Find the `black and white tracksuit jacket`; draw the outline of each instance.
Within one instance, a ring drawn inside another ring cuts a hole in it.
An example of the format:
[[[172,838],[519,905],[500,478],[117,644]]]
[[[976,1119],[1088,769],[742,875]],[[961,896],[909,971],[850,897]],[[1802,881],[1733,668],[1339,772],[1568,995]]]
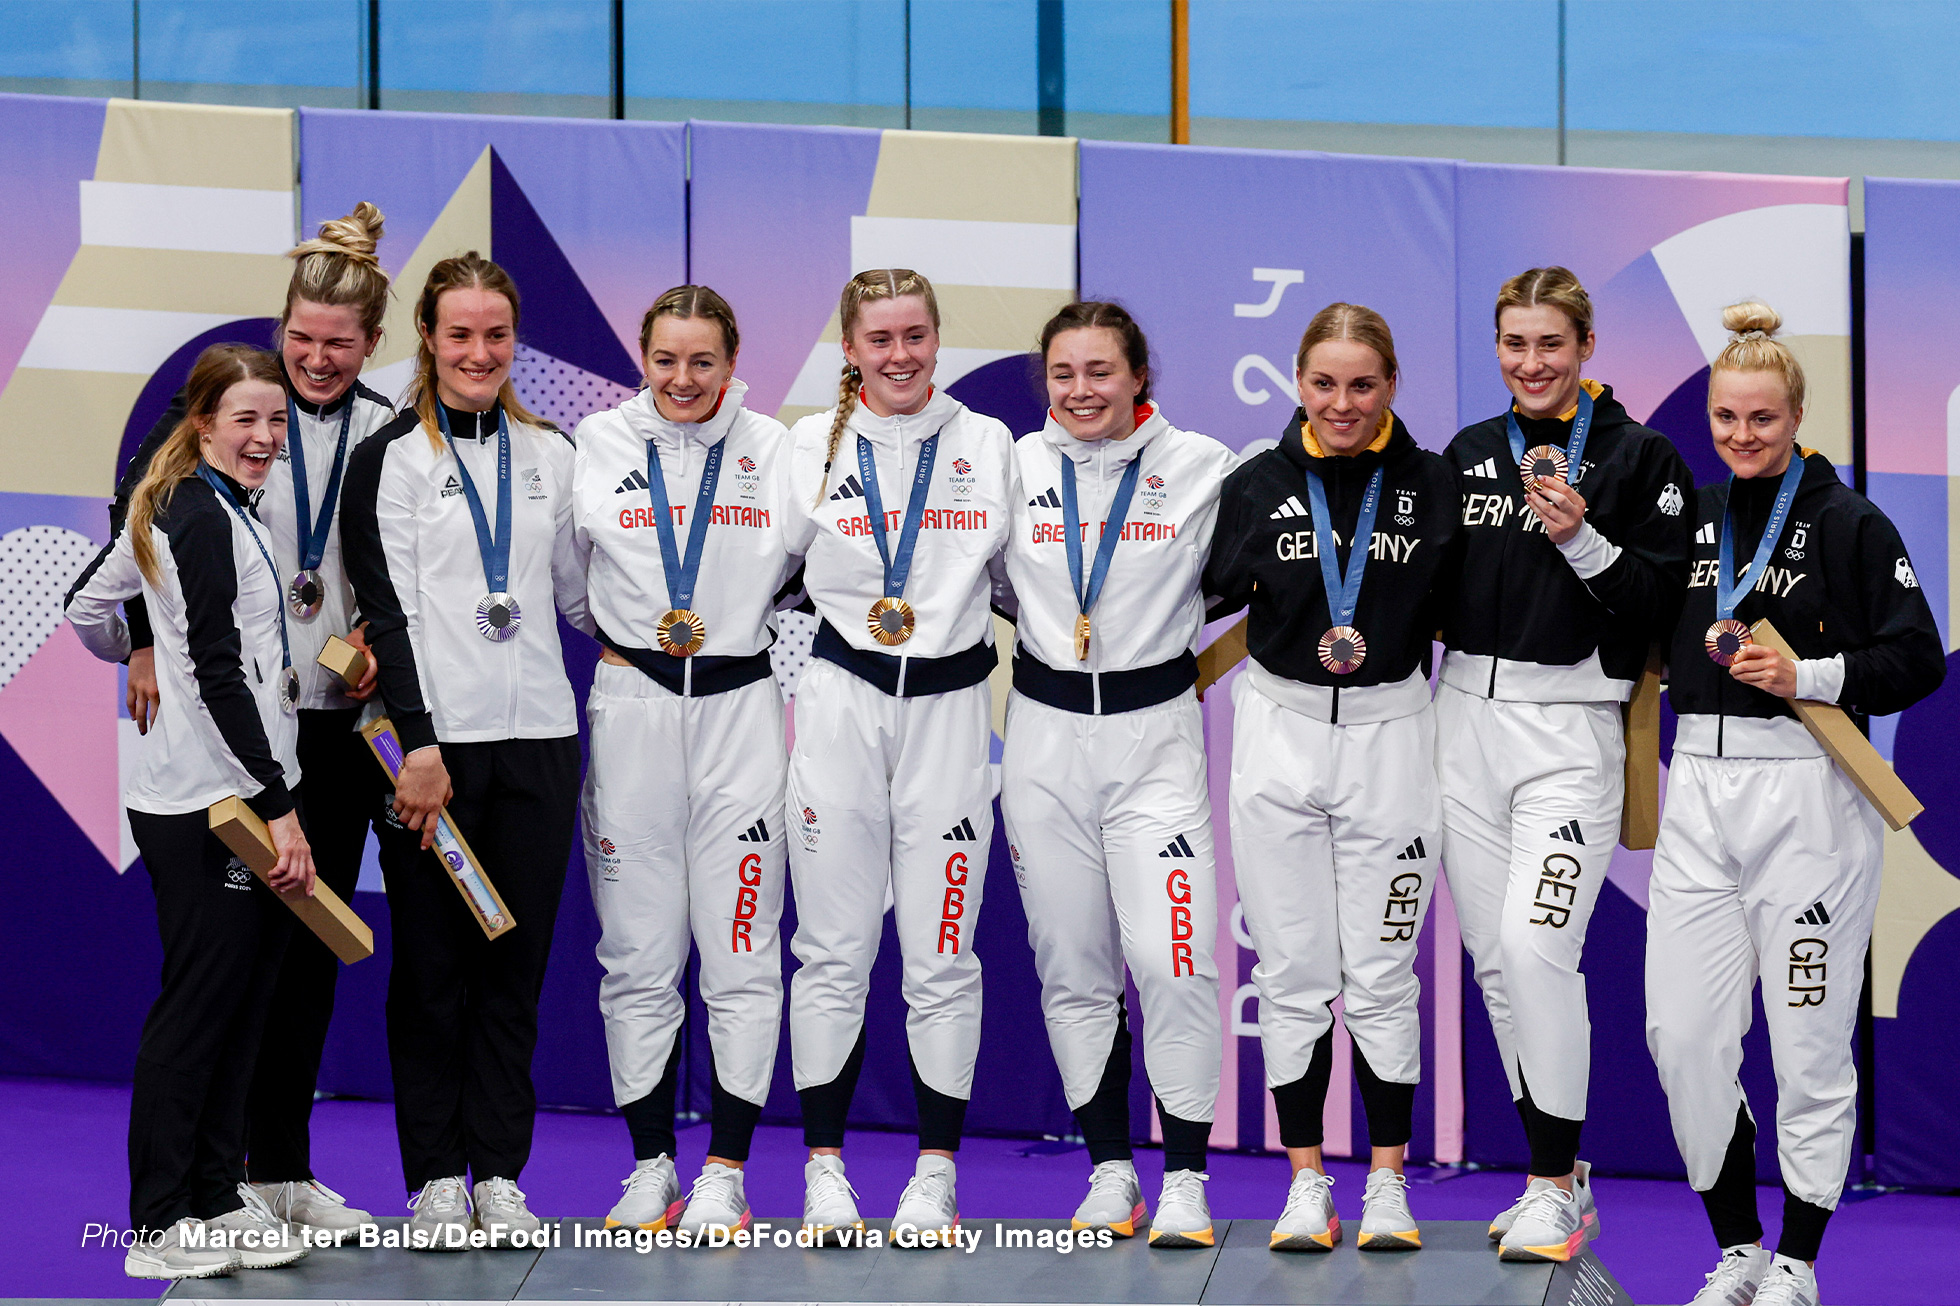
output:
[[[1443,455],[1460,479],[1465,546],[1463,574],[1443,612],[1444,683],[1479,697],[1544,702],[1625,702],[1654,642],[1669,637],[1686,580],[1692,476],[1667,436],[1634,422],[1608,387],[1587,381],[1596,398],[1595,415],[1580,467],[1569,472],[1570,482],[1586,499],[1585,520],[1573,541],[1555,546],[1527,502],[1502,415],[1462,429]],[[1565,449],[1572,419],[1540,420],[1518,417],[1527,448],[1548,444]]]
[[[227,796],[242,796],[257,815],[269,821],[293,810],[291,790],[299,781],[295,720],[277,701],[283,660],[279,618],[284,587],[259,552],[272,541],[262,523],[245,521],[203,480],[193,476],[179,482],[150,527],[160,574],[154,584],[141,576],[127,531],[91,563],[68,598],[66,615],[89,650],[106,661],[124,661],[130,653],[130,631],[116,607],[142,596],[154,634],[157,675],[165,706],[139,744],[136,768],[124,785],[124,804],[135,811],[168,816],[199,812]],[[228,487],[241,503],[251,502],[251,494],[227,478]]]
[[[1799,697],[1835,702],[1854,714],[1890,714],[1904,710],[1939,688],[1946,662],[1936,622],[1896,528],[1879,508],[1841,482],[1826,456],[1813,451],[1805,455],[1805,469],[1776,548],[1757,583],[1739,604],[1734,616],[1749,625],[1767,617],[1799,656]],[[1753,558],[1774,503],[1780,476],[1766,476],[1704,487],[1697,492],[1692,564],[1684,606],[1669,651],[1669,696],[1679,720],[1676,749],[1709,756],[1776,757],[1817,756],[1821,748],[1796,718],[1787,700],[1737,681],[1705,654],[1705,632],[1715,620],[1716,578],[1723,514],[1733,504],[1734,567],[1740,571]]]
[[[510,421],[513,527],[507,587],[523,614],[519,633],[501,644],[484,639],[475,625],[475,611],[488,591],[478,539],[456,465],[464,458],[494,535],[501,530],[496,518],[498,448],[496,407],[482,414],[448,411],[454,451],[410,409],[363,443],[348,469],[341,513],[347,567],[379,666],[377,681],[405,752],[437,743],[563,738],[577,734],[576,705],[564,667],[555,613],[562,612],[573,626],[591,634],[584,578],[573,536],[573,445],[562,432]]]

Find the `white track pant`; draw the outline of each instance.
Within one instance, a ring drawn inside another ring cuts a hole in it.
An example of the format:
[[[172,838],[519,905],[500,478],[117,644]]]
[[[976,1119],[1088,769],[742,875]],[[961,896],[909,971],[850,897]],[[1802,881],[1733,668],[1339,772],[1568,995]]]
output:
[[[781,693],[772,677],[723,694],[683,699],[635,669],[600,663],[588,704],[592,748],[581,808],[591,891],[603,932],[596,953],[606,970],[600,991],[616,1103],[623,1105],[648,1094],[662,1078],[686,1010],[680,989],[691,940],[700,952],[699,979],[717,1075],[726,1090],[753,1104],[766,1101],[776,1053],[782,1001],[779,925],[784,885],[784,725]]]
[[[1217,899],[1201,708],[1192,692],[1169,702],[1121,714],[1094,716],[1059,710],[1015,693],[1009,700],[1003,765],[1002,809],[1039,975],[1048,1036],[1072,1111],[1094,1096],[1108,1061],[1124,994],[1126,961],[1140,991],[1145,1062],[1153,1090],[1171,1114],[1184,1120],[1211,1122],[1219,1090],[1222,1034],[1215,952]]]
[[[1777,1087],[1778,1154],[1784,1183],[1799,1199],[1829,1210],[1837,1205],[1854,1143],[1857,1082],[1851,1045],[1881,880],[1883,842],[1880,817],[1828,758],[1726,759],[1676,753],[1671,764],[1665,813],[1654,857],[1646,952],[1647,1036],[1667,1096],[1674,1133],[1693,1188],[1706,1191],[1717,1181],[1743,1096],[1738,1077],[1754,986],[1760,980]]]
[[[794,829],[789,856],[799,922],[791,946],[802,967],[792,976],[790,1023],[795,1085],[799,1090],[835,1080],[859,1037],[887,900],[895,907],[910,1051],[925,1085],[949,1097],[968,1099],[981,1029],[982,967],[972,948],[992,839],[991,718],[987,684],[915,698],[894,698],[828,661],[812,660],[795,695],[795,735],[787,788]]]
[[[1437,691],[1437,773],[1441,788],[1445,871],[1515,1100],[1522,1097],[1521,1073],[1539,1110],[1567,1120],[1585,1119],[1590,1065],[1590,1030],[1585,981],[1579,969],[1587,927],[1618,840],[1623,796],[1624,745],[1620,707],[1613,703],[1532,703],[1487,699],[1444,685]]]
[[[1242,675],[1235,684],[1231,804],[1234,874],[1259,961],[1251,974],[1260,991],[1260,1030],[1269,1088],[1293,1082],[1306,1075],[1315,1044],[1332,1026],[1332,1000],[1344,995],[1344,1023],[1370,1066],[1383,1081],[1410,1084],[1420,1081],[1419,981],[1414,970],[1418,936],[1433,892],[1440,823],[1433,708],[1383,722],[1331,725],[1277,704]]]

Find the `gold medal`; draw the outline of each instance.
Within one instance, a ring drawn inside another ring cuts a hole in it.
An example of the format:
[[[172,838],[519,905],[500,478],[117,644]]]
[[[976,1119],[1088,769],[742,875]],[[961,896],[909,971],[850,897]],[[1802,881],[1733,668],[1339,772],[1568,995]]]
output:
[[[663,650],[675,657],[686,657],[699,652],[705,641],[705,622],[699,615],[688,609],[672,609],[660,617],[656,624],[656,637]]]
[[[1731,618],[1715,621],[1707,630],[1705,637],[1705,648],[1712,661],[1719,665],[1726,667],[1733,665],[1744,648],[1752,643],[1750,626],[1738,620]]]
[[[1080,614],[1076,623],[1074,641],[1076,655],[1079,661],[1086,661],[1089,653],[1091,634],[1091,618],[1086,614]]]
[[[1568,470],[1568,461],[1566,452],[1551,445],[1541,445],[1527,451],[1520,463],[1520,471],[1526,492],[1537,490],[1540,479],[1552,478],[1564,479]]]
[[[1359,631],[1349,625],[1334,626],[1324,633],[1318,644],[1318,657],[1324,667],[1332,673],[1342,675],[1350,674],[1361,666],[1367,653],[1365,641]]]
[[[879,599],[870,607],[867,624],[870,634],[881,644],[892,646],[903,644],[911,638],[915,627],[915,614],[910,605],[901,598],[888,596]]]

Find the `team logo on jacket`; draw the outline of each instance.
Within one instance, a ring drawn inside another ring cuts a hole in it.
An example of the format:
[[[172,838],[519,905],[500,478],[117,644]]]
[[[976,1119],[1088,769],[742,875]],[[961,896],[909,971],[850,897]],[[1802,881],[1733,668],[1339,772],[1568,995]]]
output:
[[[1895,565],[1895,578],[1902,587],[1908,589],[1920,588],[1914,571],[1908,559],[1900,556]]]
[[[821,830],[817,814],[811,807],[806,806],[801,809],[799,831],[800,837],[806,849],[813,851],[817,848]]]
[[[1406,527],[1414,526],[1415,496],[1414,490],[1398,490],[1394,519],[1397,524]]]
[[[440,492],[440,497],[445,498],[459,496],[463,494],[462,484],[452,473],[445,482]]]
[[[753,498],[759,489],[759,479],[757,475],[757,465],[751,457],[743,456],[737,460],[734,481],[738,494],[745,498]]]
[[[1685,500],[1679,485],[1670,482],[1666,485],[1656,503],[1662,513],[1670,517],[1679,516],[1685,505]]]
[[[617,854],[617,846],[608,838],[600,837],[596,846],[599,854],[598,861],[602,880],[617,883],[620,877],[621,859]]]
[[[952,474],[946,478],[952,497],[955,501],[966,502],[971,500],[978,479],[973,474],[973,465],[965,458],[955,458],[951,464]]]
[[[756,469],[756,465],[752,458],[744,456],[738,459],[738,469],[745,474],[753,474]]]
[[[1155,475],[1145,478],[1143,487],[1138,496],[1143,513],[1153,515],[1161,513],[1166,504],[1168,496],[1167,483],[1163,477]]]
[[[972,466],[969,461],[962,458],[963,459],[955,459],[952,465],[953,469],[957,474],[962,476],[969,475],[972,470]]]
[[[1808,523],[1799,522],[1794,524],[1789,542],[1785,550],[1786,557],[1792,560],[1803,560],[1807,541]]]
[[[525,488],[526,497],[533,500],[544,500],[547,496],[540,470],[536,467],[524,469],[520,476]]]

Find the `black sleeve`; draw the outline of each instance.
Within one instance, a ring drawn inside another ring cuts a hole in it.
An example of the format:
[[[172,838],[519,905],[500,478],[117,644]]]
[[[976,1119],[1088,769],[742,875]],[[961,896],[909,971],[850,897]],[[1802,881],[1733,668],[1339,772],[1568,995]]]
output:
[[[350,457],[342,489],[341,518],[343,560],[360,611],[367,623],[367,642],[377,662],[377,683],[405,753],[438,743],[432,716],[420,688],[419,674],[408,621],[400,596],[402,588],[415,594],[414,577],[396,575],[414,562],[400,537],[404,515],[397,505],[384,510],[380,500],[388,449],[401,434],[400,423],[415,420],[412,412],[362,443]],[[383,522],[384,511],[396,541],[392,556]]]
[[[185,390],[180,388],[173,396],[168,407],[144,438],[117,483],[109,511],[111,529],[109,547],[124,530],[131,495],[157,452],[188,411]],[[152,629],[147,617],[147,603],[140,594],[124,602],[125,619],[129,629],[132,651],[151,647],[154,642]]]
[[[1693,478],[1678,451],[1663,437],[1656,435],[1649,439],[1620,497],[1620,505],[1611,520],[1594,526],[1622,551],[1608,568],[1584,582],[1592,594],[1621,621],[1639,626],[1649,640],[1668,640],[1678,617],[1688,580],[1693,523],[1684,506]],[[1671,499],[1665,493],[1670,485],[1677,491]],[[1672,514],[1665,510],[1664,501],[1675,506]]]
[[[258,816],[269,821],[292,811],[294,804],[285,784],[282,765],[274,758],[243,663],[242,645],[234,613],[238,582],[230,521],[215,501],[182,503],[192,495],[182,486],[176,495],[183,510],[173,513],[164,530],[185,603],[188,653],[201,697],[228,750],[263,788],[245,801]]]
[[[1872,642],[1866,647],[1844,653],[1845,675],[1839,702],[1849,711],[1885,716],[1904,710],[1934,692],[1944,680],[1945,657],[1936,622],[1895,527],[1882,513],[1874,510],[1861,514],[1855,543],[1863,622]]]
[[[1245,480],[1237,475],[1228,475],[1221,488],[1218,514],[1210,549],[1202,576],[1201,589],[1207,600],[1205,622],[1216,621],[1246,608],[1250,600],[1252,581],[1251,570],[1244,562],[1246,537],[1240,523],[1243,503],[1250,491]]]

